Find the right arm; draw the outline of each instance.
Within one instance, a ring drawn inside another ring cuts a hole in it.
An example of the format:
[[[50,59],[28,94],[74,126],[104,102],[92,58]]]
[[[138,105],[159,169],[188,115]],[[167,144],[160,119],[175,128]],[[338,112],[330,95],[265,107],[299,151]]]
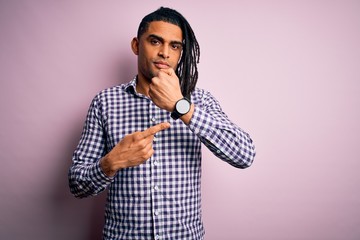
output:
[[[94,98],[88,113],[81,138],[78,146],[73,155],[73,163],[69,171],[69,184],[71,193],[76,197],[81,198],[96,195],[104,190],[112,182],[115,175],[121,169],[136,166],[141,164],[151,157],[154,151],[152,147],[153,138],[156,133],[170,127],[170,123],[161,123],[151,127],[141,132],[136,132],[125,136],[110,152],[105,155],[105,137],[103,123],[97,102]]]
[[[102,116],[100,112],[100,104],[97,98],[94,98],[89,109],[82,132],[81,138],[77,147],[73,154],[71,166],[68,173],[70,192],[76,197],[81,198],[96,195],[106,189],[106,188],[113,180],[112,178],[105,175],[100,166],[100,159],[106,154],[105,134],[104,132]]]
[[[111,177],[115,176],[118,171],[124,168],[132,167],[137,166],[143,163],[153,155],[154,151],[152,147],[154,136],[157,132],[161,131],[170,127],[170,123],[165,122],[151,127],[142,132],[136,132],[125,136],[105,157],[100,160],[100,165],[103,171],[107,176]]]

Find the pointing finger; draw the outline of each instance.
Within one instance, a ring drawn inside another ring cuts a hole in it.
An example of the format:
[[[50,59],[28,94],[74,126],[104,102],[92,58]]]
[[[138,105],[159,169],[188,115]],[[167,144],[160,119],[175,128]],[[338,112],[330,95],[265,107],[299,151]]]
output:
[[[145,138],[150,137],[148,136],[155,135],[157,133],[170,127],[170,123],[166,122],[164,122],[159,124],[158,124],[147,129],[142,132],[142,137]]]

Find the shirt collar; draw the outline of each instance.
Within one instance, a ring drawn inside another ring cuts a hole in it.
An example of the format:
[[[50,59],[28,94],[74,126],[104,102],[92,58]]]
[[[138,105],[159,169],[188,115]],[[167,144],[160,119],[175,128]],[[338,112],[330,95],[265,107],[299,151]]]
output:
[[[125,83],[124,90],[127,92],[135,95],[139,97],[145,98],[149,98],[148,97],[142,94],[137,92],[136,89],[137,80],[137,76],[135,76],[131,81],[126,84]]]
[[[137,76],[135,76],[132,80],[124,85],[124,88],[126,92],[135,93],[136,95],[136,88]]]

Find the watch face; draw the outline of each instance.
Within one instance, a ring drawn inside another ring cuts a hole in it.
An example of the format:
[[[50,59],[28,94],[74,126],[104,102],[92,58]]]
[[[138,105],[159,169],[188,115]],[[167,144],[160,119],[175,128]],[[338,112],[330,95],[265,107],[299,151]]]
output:
[[[190,104],[187,100],[183,99],[181,100],[179,100],[176,105],[176,110],[181,114],[187,114],[185,113],[189,112],[190,108]]]

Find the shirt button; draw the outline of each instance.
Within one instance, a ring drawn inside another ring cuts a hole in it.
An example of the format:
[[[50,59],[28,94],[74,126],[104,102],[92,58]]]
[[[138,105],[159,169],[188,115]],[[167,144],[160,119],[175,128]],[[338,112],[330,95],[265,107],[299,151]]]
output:
[[[153,116],[151,119],[151,122],[155,122],[156,120],[155,116],[154,118]]]
[[[156,142],[157,140],[157,139],[154,135],[153,141]]]
[[[160,163],[159,162],[158,160],[155,160],[153,164],[156,166]]]
[[[155,210],[154,213],[155,216],[158,216],[159,215],[159,211],[157,210]]]
[[[159,188],[156,184],[154,187],[155,192],[156,191],[160,189]]]
[[[160,238],[159,234],[158,236],[157,234],[155,237],[155,240],[159,240]]]

